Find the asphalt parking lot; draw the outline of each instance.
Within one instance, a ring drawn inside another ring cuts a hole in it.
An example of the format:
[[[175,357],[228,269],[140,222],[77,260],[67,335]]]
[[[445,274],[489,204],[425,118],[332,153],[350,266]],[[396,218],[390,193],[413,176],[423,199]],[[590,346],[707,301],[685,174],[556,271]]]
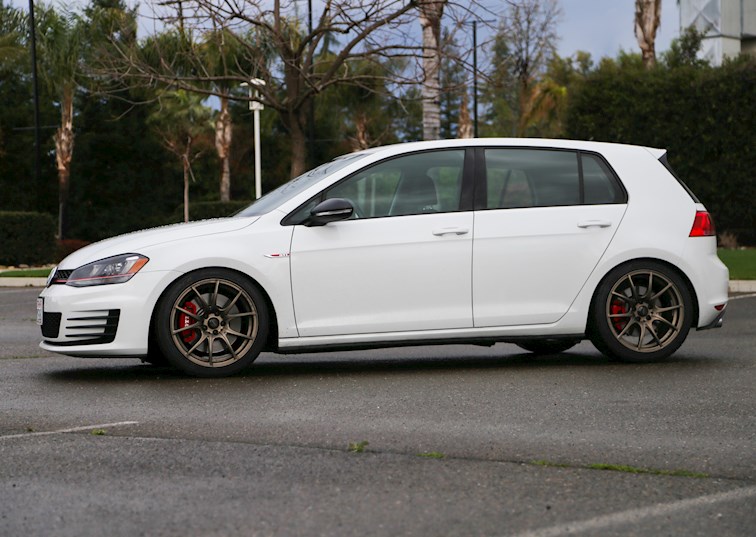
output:
[[[130,360],[91,360],[57,357],[38,349],[34,289],[0,289],[0,535],[483,535],[487,536],[632,535],[753,535],[756,514],[756,296],[741,295],[731,302],[723,329],[693,333],[673,359],[660,364],[628,365],[607,361],[587,342],[560,356],[534,357],[511,345],[427,347],[289,356],[263,355],[247,373],[230,379],[199,380]]]

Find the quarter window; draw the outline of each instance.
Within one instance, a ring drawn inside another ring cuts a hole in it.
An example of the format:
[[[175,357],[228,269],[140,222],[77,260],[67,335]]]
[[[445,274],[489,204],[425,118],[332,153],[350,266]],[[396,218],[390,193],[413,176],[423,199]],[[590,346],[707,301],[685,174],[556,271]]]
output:
[[[621,197],[621,193],[618,186],[613,179],[613,175],[606,164],[599,158],[596,155],[581,153],[584,190],[584,203],[589,204],[609,204],[617,202]]]

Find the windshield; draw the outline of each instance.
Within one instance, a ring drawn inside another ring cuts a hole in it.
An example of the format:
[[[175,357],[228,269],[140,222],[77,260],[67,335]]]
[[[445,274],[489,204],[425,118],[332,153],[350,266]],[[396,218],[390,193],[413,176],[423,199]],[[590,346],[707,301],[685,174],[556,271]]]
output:
[[[296,196],[321,180],[325,177],[366,156],[369,152],[363,151],[342,156],[321,165],[295,178],[263,196],[241,211],[233,215],[237,217],[260,216],[275,209]]]

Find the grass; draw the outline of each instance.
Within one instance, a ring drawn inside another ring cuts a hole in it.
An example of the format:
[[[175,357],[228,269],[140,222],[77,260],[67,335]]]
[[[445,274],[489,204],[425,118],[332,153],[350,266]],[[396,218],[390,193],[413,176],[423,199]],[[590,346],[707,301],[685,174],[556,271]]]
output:
[[[353,442],[349,443],[348,447],[348,451],[355,453],[363,453],[366,447],[370,443],[367,441],[362,441],[358,442]]]
[[[729,268],[731,280],[756,280],[756,248],[748,249],[718,249],[718,255],[724,264]]]
[[[40,277],[45,278],[50,274],[51,269],[47,268],[45,269],[16,269],[4,271],[0,272],[0,277]]]
[[[532,460],[529,464],[540,466],[562,468],[573,468],[597,470],[612,471],[635,474],[644,474],[683,477],[698,478],[707,478],[710,476],[704,473],[685,470],[670,470],[636,467],[627,465],[623,465],[600,463],[585,465],[575,465],[560,463],[544,460]]]
[[[429,452],[424,452],[416,454],[420,457],[428,458],[433,459],[441,459],[445,458],[445,455],[440,452],[433,451]]]

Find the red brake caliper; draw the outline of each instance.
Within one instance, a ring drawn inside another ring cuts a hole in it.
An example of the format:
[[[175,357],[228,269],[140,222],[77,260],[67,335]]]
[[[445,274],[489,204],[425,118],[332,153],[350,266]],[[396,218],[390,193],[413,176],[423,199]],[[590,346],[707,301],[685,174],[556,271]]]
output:
[[[190,344],[196,340],[197,335],[194,329],[189,329],[181,332],[180,335],[185,343]],[[188,327],[195,323],[194,319],[185,313],[181,313],[179,320],[179,327]],[[196,305],[193,302],[189,301],[184,304],[183,308],[193,314],[196,314],[198,310]]]
[[[616,298],[611,302],[610,309],[610,313],[613,315],[624,314],[628,312],[626,303],[617,298]],[[614,327],[619,333],[624,329],[628,322],[628,318],[618,317],[613,317],[612,322]]]

